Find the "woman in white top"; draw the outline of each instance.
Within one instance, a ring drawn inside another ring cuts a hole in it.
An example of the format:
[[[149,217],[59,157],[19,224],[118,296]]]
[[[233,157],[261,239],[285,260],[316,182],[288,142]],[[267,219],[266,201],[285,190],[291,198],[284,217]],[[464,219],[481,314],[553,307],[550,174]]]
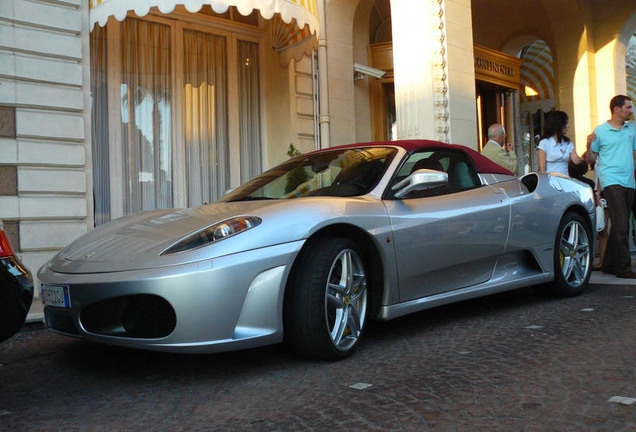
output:
[[[586,162],[577,153],[573,144],[566,135],[568,131],[568,117],[566,113],[562,111],[552,111],[546,114],[543,137],[538,146],[538,170],[541,172],[549,172],[562,174],[568,177],[568,163],[571,159],[577,165]]]

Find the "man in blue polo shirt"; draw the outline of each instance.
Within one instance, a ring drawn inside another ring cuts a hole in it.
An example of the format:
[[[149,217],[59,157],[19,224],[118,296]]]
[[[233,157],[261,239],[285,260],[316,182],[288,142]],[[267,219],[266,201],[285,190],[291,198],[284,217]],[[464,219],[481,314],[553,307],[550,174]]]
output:
[[[605,197],[611,222],[611,231],[603,264],[602,271],[614,274],[620,278],[631,278],[636,279],[636,273],[631,270],[631,258],[629,246],[629,219],[635,192],[634,170],[636,157],[636,129],[631,125],[626,123],[631,117],[633,110],[632,103],[628,96],[618,95],[610,100],[611,119],[594,130],[596,138],[588,147],[588,160],[592,164],[598,159],[598,171],[599,181]]]

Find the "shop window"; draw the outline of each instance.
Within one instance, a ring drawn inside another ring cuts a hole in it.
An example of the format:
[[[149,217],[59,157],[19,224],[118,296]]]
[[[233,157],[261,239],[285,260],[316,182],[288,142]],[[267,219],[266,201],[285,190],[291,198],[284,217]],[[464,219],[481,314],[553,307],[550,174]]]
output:
[[[120,86],[121,134],[124,182],[124,212],[129,214],[152,209],[172,207],[172,191],[170,185],[172,177],[172,117],[173,103],[171,30],[169,26],[156,23],[131,19],[123,21],[121,29],[121,59],[122,81]]]
[[[229,162],[227,107],[227,38],[197,31],[184,31],[185,48],[184,63],[184,111],[186,175],[188,187],[188,206],[196,205],[206,202],[211,202],[223,195],[225,188],[229,183]]]
[[[185,21],[150,16],[144,19],[128,18],[121,23],[111,21],[106,28],[96,27],[91,34],[91,55],[93,174],[96,226],[118,216],[149,210],[179,206],[194,206],[217,201],[230,186],[230,160],[236,160],[234,170],[240,170],[242,180],[261,173],[261,101],[260,40],[251,33],[248,38],[226,30],[217,30]],[[235,136],[236,149],[230,148],[231,136]]]
[[[257,96],[260,92],[260,82],[258,78],[260,74],[259,65],[258,44],[246,41],[238,41],[238,82],[240,95],[239,102],[239,125],[242,167],[241,172],[241,183],[249,180],[260,173],[261,161],[260,153],[261,149],[260,100]]]
[[[109,112],[108,106],[107,54],[106,29],[101,27],[97,26],[91,34],[90,42],[91,60],[91,93],[92,97],[91,112],[91,140],[93,167],[92,171],[93,183],[94,225],[99,225],[106,222],[110,219],[110,203],[109,148],[108,144],[109,136],[109,116],[104,114]]]

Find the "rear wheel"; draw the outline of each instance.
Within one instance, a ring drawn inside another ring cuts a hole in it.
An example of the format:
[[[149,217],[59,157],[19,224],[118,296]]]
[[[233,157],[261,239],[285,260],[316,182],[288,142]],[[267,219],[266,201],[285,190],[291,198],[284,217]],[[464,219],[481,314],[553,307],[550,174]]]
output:
[[[355,243],[348,239],[333,237],[317,239],[308,244],[295,267],[286,290],[285,299],[284,322],[285,339],[296,352],[309,357],[331,360],[343,359],[353,352],[363,332],[366,323],[368,288],[367,274],[360,250]]]
[[[572,212],[567,212],[561,221],[556,235],[554,251],[554,264],[555,278],[551,291],[555,294],[561,296],[572,296],[580,294],[587,285],[591,274],[592,252],[590,239],[592,238],[588,225],[580,215]]]

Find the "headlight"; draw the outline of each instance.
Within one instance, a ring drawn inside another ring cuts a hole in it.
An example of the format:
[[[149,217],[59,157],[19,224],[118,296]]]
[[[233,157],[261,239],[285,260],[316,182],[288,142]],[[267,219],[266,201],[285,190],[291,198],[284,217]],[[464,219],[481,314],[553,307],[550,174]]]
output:
[[[187,236],[161,253],[160,255],[164,255],[176,253],[201,247],[209,244],[235,235],[260,225],[262,219],[252,216],[241,216],[217,223]]]

